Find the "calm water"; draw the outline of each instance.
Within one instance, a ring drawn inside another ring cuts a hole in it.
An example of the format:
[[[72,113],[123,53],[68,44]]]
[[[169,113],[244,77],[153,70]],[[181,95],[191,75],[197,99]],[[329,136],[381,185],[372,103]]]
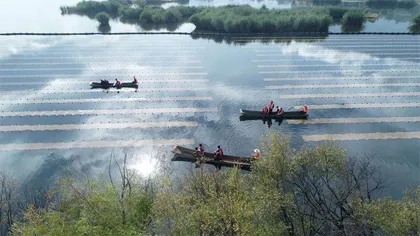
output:
[[[99,173],[106,171],[107,159],[112,151],[121,156],[124,151],[133,154],[129,164],[144,174],[151,172],[156,161],[150,158],[155,152],[169,150],[174,143],[192,146],[201,142],[210,150],[221,144],[227,154],[248,155],[259,143],[260,137],[271,131],[280,131],[289,135],[295,148],[314,145],[320,142],[304,142],[304,138],[326,135],[344,134],[353,140],[336,142],[348,149],[350,155],[371,157],[385,176],[391,177],[390,194],[399,196],[404,187],[420,184],[420,125],[420,82],[420,36],[336,36],[321,40],[266,43],[255,42],[243,45],[243,39],[236,39],[236,43],[217,43],[212,40],[202,39],[195,40],[188,36],[81,36],[77,37],[0,37],[0,151],[0,170],[8,170],[19,178],[25,178],[38,168],[47,156],[52,155],[68,158],[79,155],[84,167]],[[273,123],[269,129],[262,121],[239,121],[239,109],[260,109],[271,100],[288,110],[306,103],[310,111],[309,123],[299,124],[284,122],[280,125]],[[107,93],[89,89],[88,83],[99,78],[130,80],[135,74],[141,83],[138,93],[130,89]],[[393,135],[414,132],[412,138],[376,140],[372,138],[365,140],[357,135]],[[137,142],[135,148],[91,148],[103,145],[97,141],[109,143],[123,141]],[[89,147],[80,149],[32,150],[68,142]],[[174,168],[187,169],[193,167],[187,163],[173,163]],[[317,105],[335,104],[332,109],[317,109]],[[376,109],[364,109],[363,104],[375,105]],[[339,107],[355,103],[354,108]],[[317,98],[309,98],[310,94],[318,94]],[[361,120],[357,118],[376,118],[369,120]],[[366,97],[366,93],[378,94]],[[387,117],[391,120],[378,122]],[[414,120],[407,122],[407,117]]]

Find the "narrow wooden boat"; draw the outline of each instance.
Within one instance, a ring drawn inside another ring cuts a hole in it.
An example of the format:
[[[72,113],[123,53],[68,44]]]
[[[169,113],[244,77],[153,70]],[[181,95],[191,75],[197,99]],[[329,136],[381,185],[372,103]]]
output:
[[[106,84],[102,84],[99,82],[91,82],[90,85],[92,89],[99,88],[106,89],[115,87],[113,83]],[[125,88],[138,88],[138,83],[126,82],[125,83],[121,83],[121,85],[115,88],[118,88],[116,89]]]
[[[263,114],[262,111],[255,111],[240,109],[241,114],[240,119],[243,120],[247,120],[268,119],[274,119],[278,120],[285,119],[306,119],[308,118],[308,114],[302,111],[285,111],[282,115],[272,114]]]
[[[238,166],[240,169],[249,171],[251,168],[251,158],[247,157],[241,157],[226,155],[224,155],[222,160],[218,161],[214,160],[214,154],[206,152],[204,154],[204,158],[202,158],[201,163],[210,164],[216,167],[220,167],[222,166],[227,167],[231,167]],[[198,157],[194,156],[195,150],[179,146],[176,146],[172,152],[174,153],[174,158],[173,156],[172,161],[181,161],[195,163],[198,161]]]

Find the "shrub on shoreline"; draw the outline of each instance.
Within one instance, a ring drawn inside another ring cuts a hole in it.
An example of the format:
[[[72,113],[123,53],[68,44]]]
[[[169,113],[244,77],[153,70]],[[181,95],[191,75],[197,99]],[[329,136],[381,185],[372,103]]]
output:
[[[106,12],[101,12],[95,15],[95,19],[99,21],[98,22],[102,25],[109,25],[109,21],[110,17]]]
[[[345,13],[342,18],[342,24],[346,26],[362,26],[365,20],[365,15],[362,11],[358,10],[353,10]]]

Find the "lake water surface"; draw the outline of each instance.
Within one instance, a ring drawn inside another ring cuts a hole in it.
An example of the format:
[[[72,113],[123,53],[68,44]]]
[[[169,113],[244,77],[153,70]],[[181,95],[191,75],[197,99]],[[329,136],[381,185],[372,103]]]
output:
[[[158,150],[168,150],[176,144],[192,147],[202,142],[210,150],[221,144],[227,154],[248,156],[258,146],[261,136],[275,130],[290,135],[294,149],[314,145],[332,138],[348,150],[349,154],[361,157],[368,156],[379,166],[382,173],[391,178],[389,193],[398,197],[406,186],[420,185],[420,81],[420,41],[418,36],[336,36],[315,40],[287,40],[277,39],[277,43],[263,43],[256,41],[245,44],[246,38],[236,38],[230,44],[207,39],[193,39],[188,36],[77,36],[73,37],[0,37],[0,170],[7,170],[19,177],[25,177],[39,166],[46,157],[52,154],[68,158],[79,155],[82,162],[99,172],[106,171],[107,160],[111,152],[122,155],[124,151],[134,155],[129,162],[142,173],[150,173],[154,162],[150,157]],[[240,109],[260,109],[271,100],[288,110],[307,103],[311,117],[306,123],[284,121],[281,125],[274,122],[269,129],[262,121],[239,121]],[[130,81],[134,74],[141,82],[139,90],[124,89],[120,93],[90,90],[88,83],[103,78]],[[190,163],[174,163],[174,167],[184,169],[193,168]]]

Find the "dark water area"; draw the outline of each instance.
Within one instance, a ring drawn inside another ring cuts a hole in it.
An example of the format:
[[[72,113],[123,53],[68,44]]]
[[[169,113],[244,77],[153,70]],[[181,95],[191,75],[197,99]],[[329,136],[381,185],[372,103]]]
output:
[[[98,174],[105,174],[110,153],[122,156],[124,152],[130,153],[130,166],[146,176],[154,170],[156,162],[152,156],[163,151],[169,160],[171,147],[176,144],[192,147],[202,142],[210,150],[221,144],[227,154],[247,156],[258,146],[262,136],[274,131],[290,135],[293,148],[299,149],[319,144],[325,141],[304,141],[307,138],[322,135],[326,141],[332,135],[344,134],[352,140],[336,140],[338,144],[346,148],[349,154],[358,158],[369,157],[391,181],[385,194],[400,197],[405,187],[420,185],[420,75],[420,36],[334,36],[310,42],[295,40],[273,43],[252,42],[244,45],[244,38],[231,39],[234,43],[218,43],[210,39],[193,39],[187,36],[81,36],[77,37],[9,37],[0,39],[0,170],[8,171],[21,180],[30,177],[50,154],[70,161],[74,156],[91,171]],[[280,125],[274,121],[269,128],[262,120],[239,121],[240,109],[260,110],[271,100],[289,111],[307,103],[310,115],[307,123],[283,121]],[[89,90],[89,82],[101,79],[131,81],[134,74],[140,82],[139,90],[123,89],[118,93],[114,91]],[[100,147],[99,141],[114,143],[130,140],[137,143],[132,147]],[[172,167],[182,172],[193,167],[188,163],[172,163]],[[323,105],[355,105],[355,108],[341,108],[319,109]],[[133,124],[142,126],[121,128],[117,124]],[[397,139],[389,137],[401,132],[404,137]],[[67,147],[58,147],[58,143],[74,143]],[[359,134],[376,135],[369,138],[360,138]],[[362,108],[362,104],[370,104],[375,108]],[[49,145],[56,145],[57,149],[43,149]],[[82,143],[89,146],[82,149],[76,147]],[[327,119],[320,123],[315,123],[321,119]],[[336,119],[345,119],[338,123]]]

